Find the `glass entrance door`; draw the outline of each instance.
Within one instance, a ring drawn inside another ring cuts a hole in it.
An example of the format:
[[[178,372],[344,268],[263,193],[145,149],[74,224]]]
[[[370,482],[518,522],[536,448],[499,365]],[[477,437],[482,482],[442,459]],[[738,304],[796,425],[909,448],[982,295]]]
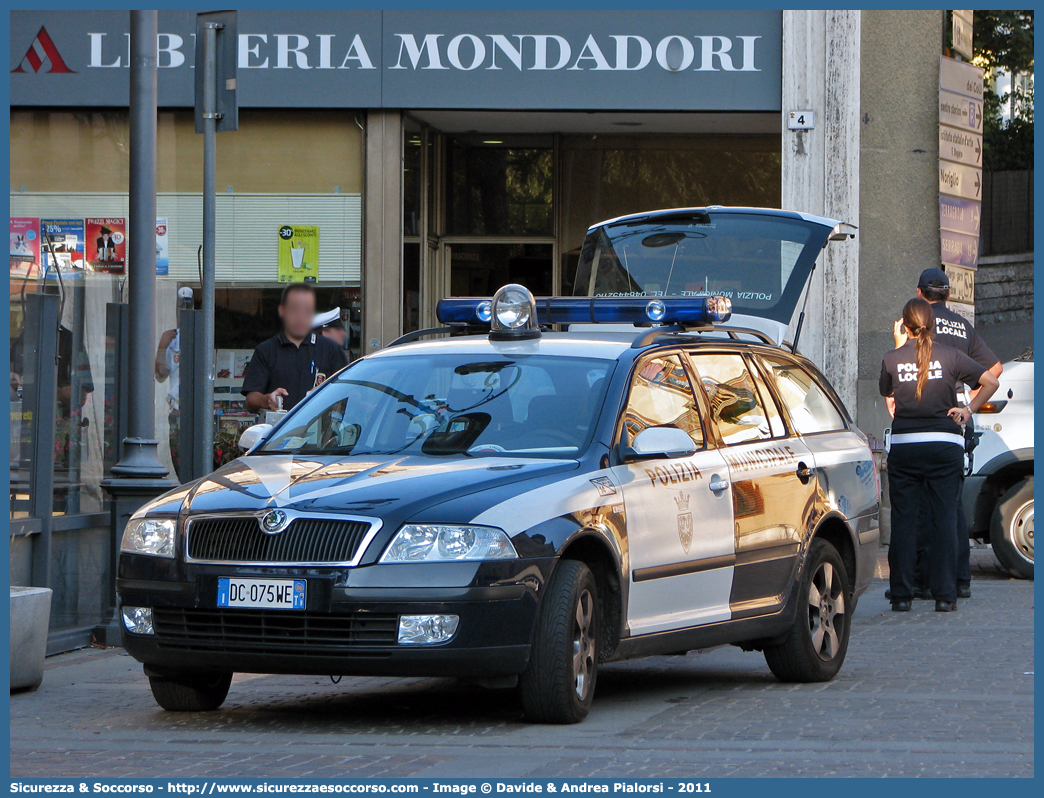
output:
[[[513,243],[458,243],[448,245],[450,271],[449,288],[452,296],[474,296],[489,297],[501,286],[511,283],[518,283],[526,286],[535,296],[547,296],[553,294],[553,278],[554,246],[550,243],[517,242]]]

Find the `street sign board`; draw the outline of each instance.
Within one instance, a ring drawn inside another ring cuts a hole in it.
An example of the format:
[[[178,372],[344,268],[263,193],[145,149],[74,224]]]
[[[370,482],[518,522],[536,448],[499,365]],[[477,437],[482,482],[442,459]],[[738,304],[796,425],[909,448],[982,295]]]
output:
[[[966,130],[981,132],[983,123],[981,100],[946,90],[940,89],[939,96],[939,119],[940,123]]]
[[[975,308],[974,304],[951,301],[947,301],[946,305],[948,309],[962,316],[969,323],[974,325],[975,319]]]
[[[949,301],[961,302],[974,304],[974,271],[957,266],[947,265],[945,271],[949,279],[950,285]]]
[[[963,198],[981,201],[982,179],[982,170],[976,167],[944,161],[940,161],[939,170],[939,187],[940,193]]]
[[[941,159],[959,163],[965,163],[976,166],[982,166],[982,144],[983,138],[981,134],[955,128],[940,124],[939,135],[939,151]]]
[[[973,57],[973,10],[953,10],[952,15],[952,29],[951,46],[953,51],[969,60]]]
[[[984,70],[971,64],[942,56],[940,64],[940,89],[969,97],[975,99],[982,100],[984,87]]]
[[[981,68],[943,55],[940,60],[939,95],[939,191],[940,245],[941,259],[951,277],[951,297],[956,303],[954,309],[969,318],[974,318],[974,271],[977,267],[981,224],[982,177],[983,73]],[[968,47],[970,51],[971,12],[954,12],[956,41],[958,19],[967,14]]]
[[[943,229],[940,231],[941,259],[944,264],[960,266],[972,269],[977,269],[979,237]]]
[[[217,25],[215,64],[216,79],[215,110],[217,114],[216,132],[233,131],[238,130],[238,86],[237,79],[238,57],[237,11],[217,11],[197,14],[195,45],[195,64],[204,64],[204,26]],[[204,68],[195,69],[195,125],[197,133],[203,133],[203,84]]]
[[[940,200],[940,228],[978,237],[980,233],[981,213],[981,204],[976,201],[941,195]]]

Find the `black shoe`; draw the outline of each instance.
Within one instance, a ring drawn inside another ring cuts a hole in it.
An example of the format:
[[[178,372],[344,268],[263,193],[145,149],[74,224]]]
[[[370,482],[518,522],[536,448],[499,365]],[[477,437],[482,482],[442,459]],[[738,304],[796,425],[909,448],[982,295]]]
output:
[[[957,606],[956,602],[950,602],[939,600],[937,600],[935,606],[935,612],[953,612],[957,610]]]
[[[887,588],[884,595],[886,599],[890,600],[891,598],[891,590]]]
[[[969,585],[958,584],[957,589],[957,594],[958,598],[966,599],[971,597],[971,586]]]
[[[932,598],[930,589],[926,588],[919,587],[915,588],[913,593],[914,599],[918,599],[923,600]]]
[[[899,601],[892,601],[891,607],[893,612],[909,612],[913,606],[910,600],[901,600]]]

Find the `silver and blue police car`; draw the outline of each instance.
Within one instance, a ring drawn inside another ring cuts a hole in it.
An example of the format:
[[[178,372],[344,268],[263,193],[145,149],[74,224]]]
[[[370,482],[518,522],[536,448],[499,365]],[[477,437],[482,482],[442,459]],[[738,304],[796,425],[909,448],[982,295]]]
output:
[[[348,675],[446,675],[518,684],[523,709],[532,721],[577,723],[591,708],[600,663],[732,644],[761,652],[782,681],[823,681],[835,676],[846,655],[855,603],[873,576],[878,544],[879,488],[871,451],[834,391],[814,365],[779,340],[801,327],[797,310],[819,251],[851,232],[832,220],[781,211],[706,207],[641,214],[592,226],[576,274],[576,296],[535,299],[522,285],[505,285],[490,298],[442,300],[437,311],[448,337],[420,341],[419,333],[346,367],[313,392],[274,427],[257,426],[244,433],[245,456],[152,502],[131,517],[123,537],[118,583],[125,649],[143,664],[157,702],[168,710],[212,710],[224,702],[234,672]]]

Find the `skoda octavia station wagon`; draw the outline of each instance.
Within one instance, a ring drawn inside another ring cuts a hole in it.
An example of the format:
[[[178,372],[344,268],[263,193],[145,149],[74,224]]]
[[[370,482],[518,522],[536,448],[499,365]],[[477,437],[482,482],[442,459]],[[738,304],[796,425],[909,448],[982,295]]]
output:
[[[872,578],[878,543],[879,487],[870,449],[836,394],[814,365],[780,342],[788,327],[799,332],[796,312],[818,254],[828,242],[850,234],[835,221],[782,211],[707,207],[642,214],[595,225],[584,244],[577,279],[582,296],[535,299],[522,285],[506,285],[489,298],[442,300],[436,314],[445,327],[412,335],[337,372],[274,426],[256,426],[243,433],[244,456],[143,506],[129,521],[122,540],[118,586],[125,649],[143,665],[158,704],[169,710],[214,710],[224,701],[234,672],[334,675],[438,675],[517,683],[524,711],[533,721],[571,723],[588,715],[602,662],[731,644],[762,653],[778,679],[799,682],[830,680],[845,661],[855,603]]]

